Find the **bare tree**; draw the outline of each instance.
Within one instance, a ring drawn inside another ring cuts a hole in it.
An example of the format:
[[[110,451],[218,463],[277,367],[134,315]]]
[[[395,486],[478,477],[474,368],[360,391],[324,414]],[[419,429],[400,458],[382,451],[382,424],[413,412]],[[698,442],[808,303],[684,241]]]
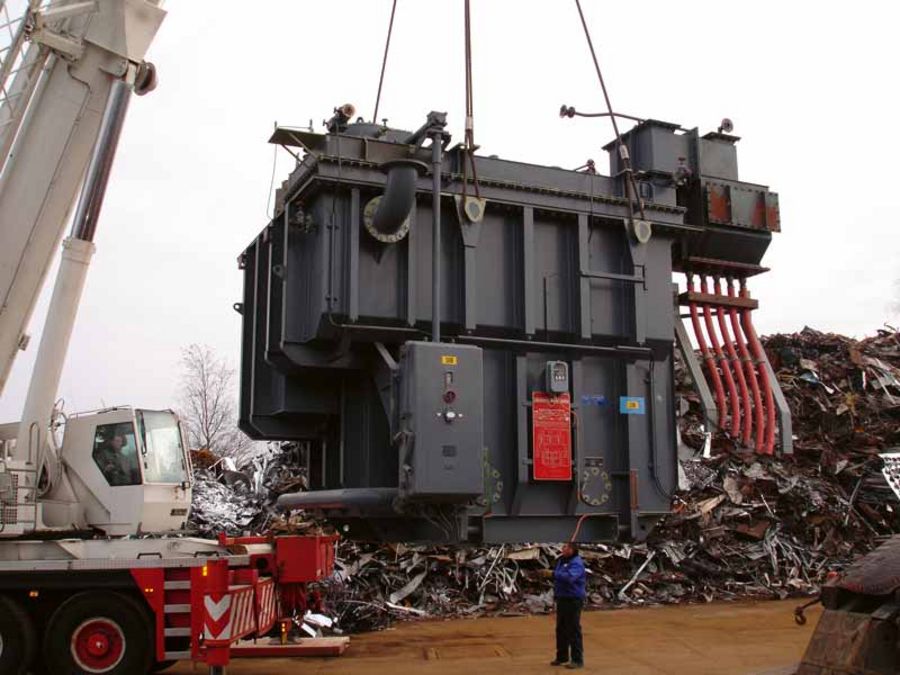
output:
[[[185,425],[189,443],[193,449],[205,448],[221,456],[233,456],[241,454],[252,442],[237,427],[235,404],[235,371],[225,359],[218,356],[213,349],[206,345],[192,344],[182,349],[181,411],[180,415]]]

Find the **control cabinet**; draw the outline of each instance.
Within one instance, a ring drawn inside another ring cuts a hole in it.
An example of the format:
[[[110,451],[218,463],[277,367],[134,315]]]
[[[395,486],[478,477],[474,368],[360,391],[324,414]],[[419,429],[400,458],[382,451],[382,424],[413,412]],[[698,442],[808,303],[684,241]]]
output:
[[[413,341],[405,344],[401,350],[400,371],[400,445],[399,482],[401,498],[423,500],[433,499],[467,501],[483,493],[484,442],[483,435],[483,380],[482,349],[474,346]]]

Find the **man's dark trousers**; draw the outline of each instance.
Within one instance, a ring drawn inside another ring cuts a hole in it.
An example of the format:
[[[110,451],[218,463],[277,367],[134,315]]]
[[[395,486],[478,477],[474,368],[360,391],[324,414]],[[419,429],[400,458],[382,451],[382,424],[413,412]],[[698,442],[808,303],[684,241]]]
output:
[[[557,606],[556,641],[556,660],[565,662],[570,660],[574,663],[583,663],[583,653],[582,634],[580,619],[583,602],[580,598],[559,598],[555,601]]]

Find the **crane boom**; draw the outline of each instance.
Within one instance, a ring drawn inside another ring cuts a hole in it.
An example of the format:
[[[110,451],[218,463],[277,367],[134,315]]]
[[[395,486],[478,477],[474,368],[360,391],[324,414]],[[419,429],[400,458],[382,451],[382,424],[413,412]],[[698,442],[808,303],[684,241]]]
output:
[[[146,51],[165,15],[158,0],[107,0],[73,1],[43,9],[33,0],[19,22],[0,69],[0,160],[0,377],[1,394],[18,351],[28,345],[27,327],[80,188],[99,133],[102,117],[115,82],[124,80],[134,84]]]

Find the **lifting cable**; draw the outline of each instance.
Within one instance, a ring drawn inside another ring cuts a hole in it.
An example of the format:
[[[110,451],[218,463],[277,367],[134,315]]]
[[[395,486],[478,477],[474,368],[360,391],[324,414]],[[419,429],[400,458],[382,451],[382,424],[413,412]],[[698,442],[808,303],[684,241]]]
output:
[[[602,91],[616,139],[617,150],[627,182],[626,193],[629,216],[629,221],[633,224],[634,219],[633,200],[637,201],[641,219],[645,219],[644,205],[636,184],[628,150],[622,140],[616,119],[598,61],[591,37],[581,5],[580,0],[575,0],[596,72]],[[673,495],[663,486],[656,471],[657,467],[655,440],[655,430],[651,429],[651,438],[652,452],[649,459],[649,467],[657,492],[665,498],[671,499]],[[651,404],[653,393],[653,369],[654,363],[651,359],[649,373],[651,392]],[[573,542],[581,525],[582,518],[578,522],[575,532],[572,537]]]
[[[462,194],[463,208],[465,208],[466,195],[468,179],[467,160],[472,170],[475,194],[476,198],[480,198],[480,193],[474,154],[477,147],[474,141],[474,116],[472,74],[471,24],[470,15],[470,0],[464,0],[465,88],[465,129],[463,149],[463,177]]]
[[[634,220],[633,205],[633,199],[637,200],[641,218],[644,219],[644,205],[637,188],[627,147],[623,143],[602,74],[582,8],[579,0],[575,0],[590,51],[615,134],[618,154],[622,163],[623,170],[626,175],[627,187],[631,193],[628,197],[628,207],[630,220]]]
[[[471,166],[473,184],[476,198],[480,198],[480,191],[474,154],[477,148],[474,139],[474,112],[473,95],[471,21],[470,16],[470,0],[464,0],[464,41],[465,63],[465,131],[462,152],[463,187],[462,192],[463,204],[465,204],[468,181],[468,170]],[[383,57],[372,121],[377,124],[378,114],[393,27],[397,4],[397,0],[393,0]]]
[[[378,87],[374,112],[372,122],[377,125],[378,113],[386,65],[388,55],[397,3],[397,0],[393,0],[392,8],[389,23],[381,70]]]

